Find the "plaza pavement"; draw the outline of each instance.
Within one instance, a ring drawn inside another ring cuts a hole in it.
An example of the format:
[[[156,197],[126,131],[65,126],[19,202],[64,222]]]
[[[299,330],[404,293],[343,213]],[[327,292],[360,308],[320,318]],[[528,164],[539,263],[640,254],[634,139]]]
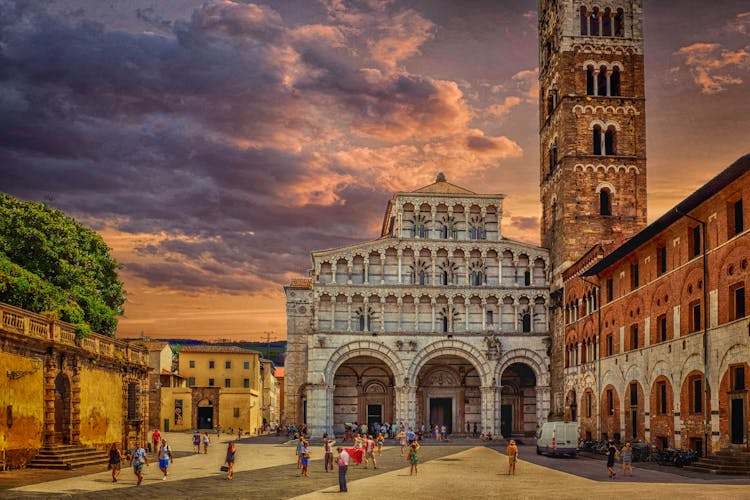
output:
[[[379,468],[349,467],[349,496],[359,499],[424,498],[452,499],[497,498],[608,498],[637,495],[639,499],[675,497],[738,499],[750,498],[750,479],[721,479],[711,475],[700,478],[682,477],[666,472],[635,469],[636,478],[607,479],[603,461],[590,459],[562,460],[536,456],[531,446],[522,446],[520,457],[569,470],[564,472],[524,460],[519,460],[516,477],[506,476],[507,458],[495,449],[472,445],[427,445],[420,449],[421,469],[416,477],[410,477],[408,465],[396,446],[387,446],[379,459]],[[101,472],[62,471],[55,476],[63,478],[3,490],[0,482],[0,498],[132,498],[136,497],[187,498],[330,499],[332,494],[338,495],[337,473],[323,473],[322,448],[314,445],[309,478],[298,477],[294,445],[279,443],[276,438],[245,439],[238,444],[235,479],[229,482],[219,470],[224,458],[227,436],[219,444],[213,443],[207,455],[193,455],[190,434],[168,433],[167,437],[176,455],[168,479],[164,481],[156,463],[144,468],[144,484],[137,488],[132,469],[124,467],[118,483],[112,483],[110,473],[100,468]],[[36,471],[28,479],[35,481],[44,476]],[[12,471],[4,474],[21,474],[27,471]]]

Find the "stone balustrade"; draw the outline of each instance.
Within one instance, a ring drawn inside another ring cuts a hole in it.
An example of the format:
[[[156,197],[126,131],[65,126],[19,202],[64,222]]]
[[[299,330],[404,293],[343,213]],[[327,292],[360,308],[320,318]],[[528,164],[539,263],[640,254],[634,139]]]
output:
[[[145,348],[133,345],[125,341],[94,333],[84,338],[77,338],[76,333],[76,327],[71,324],[54,319],[0,302],[0,329],[6,332],[79,348],[101,358],[105,358],[147,366],[148,362],[148,354]]]

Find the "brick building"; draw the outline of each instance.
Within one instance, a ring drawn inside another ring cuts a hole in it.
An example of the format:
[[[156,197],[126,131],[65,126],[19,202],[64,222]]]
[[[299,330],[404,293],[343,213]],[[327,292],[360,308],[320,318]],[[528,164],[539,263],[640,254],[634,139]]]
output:
[[[564,378],[566,418],[580,421],[582,436],[644,441],[663,446],[703,450],[709,438],[711,450],[747,445],[750,422],[747,389],[750,385],[750,325],[746,290],[750,284],[750,198],[750,154],[737,161],[660,218],[619,246],[598,245],[564,273]]]

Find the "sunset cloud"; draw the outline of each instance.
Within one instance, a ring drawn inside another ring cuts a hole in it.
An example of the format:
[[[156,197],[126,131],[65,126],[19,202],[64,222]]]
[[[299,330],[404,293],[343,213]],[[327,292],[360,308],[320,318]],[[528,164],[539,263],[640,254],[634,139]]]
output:
[[[738,85],[744,82],[740,75],[742,70],[746,70],[750,65],[750,53],[747,48],[732,50],[724,48],[721,44],[698,42],[679,49],[676,54],[684,58],[684,62],[688,67],[695,83],[699,85],[703,94],[714,94],[724,91],[730,85]]]

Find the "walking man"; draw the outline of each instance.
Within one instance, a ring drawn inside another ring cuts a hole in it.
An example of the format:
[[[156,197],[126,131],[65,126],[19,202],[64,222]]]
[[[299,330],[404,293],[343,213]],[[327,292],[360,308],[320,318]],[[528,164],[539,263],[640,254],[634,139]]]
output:
[[[518,454],[518,449],[515,440],[511,439],[507,448],[506,452],[508,459],[508,475],[515,475],[515,470]]]
[[[368,435],[365,444],[365,469],[367,469],[370,458],[373,464],[374,469],[377,469],[376,460],[374,454],[375,446],[375,442],[372,435]]]
[[[334,440],[326,437],[324,444],[324,450],[325,454],[324,455],[325,459],[324,463],[325,471],[329,472],[333,470],[333,456],[332,452],[333,448],[331,447],[337,442]]]
[[[158,450],[159,467],[163,474],[163,480],[167,479],[168,472],[168,468],[173,459],[171,447],[167,443],[166,439],[161,439],[161,445]]]
[[[614,467],[615,460],[619,454],[614,444],[614,441],[610,441],[607,454],[607,467],[609,474],[610,479],[617,475],[616,474]]]
[[[144,464],[149,465],[146,450],[141,446],[141,442],[137,441],[134,449],[131,454],[131,463],[133,467],[134,473],[137,478],[137,485],[140,486],[142,482],[143,478],[142,471]]]
[[[155,428],[152,434],[153,449],[154,453],[157,453],[161,440],[161,436],[160,432],[158,428]]]
[[[338,447],[337,451],[339,454],[337,462],[339,469],[339,484],[340,492],[347,492],[346,475],[349,463],[349,454],[342,447]]]

